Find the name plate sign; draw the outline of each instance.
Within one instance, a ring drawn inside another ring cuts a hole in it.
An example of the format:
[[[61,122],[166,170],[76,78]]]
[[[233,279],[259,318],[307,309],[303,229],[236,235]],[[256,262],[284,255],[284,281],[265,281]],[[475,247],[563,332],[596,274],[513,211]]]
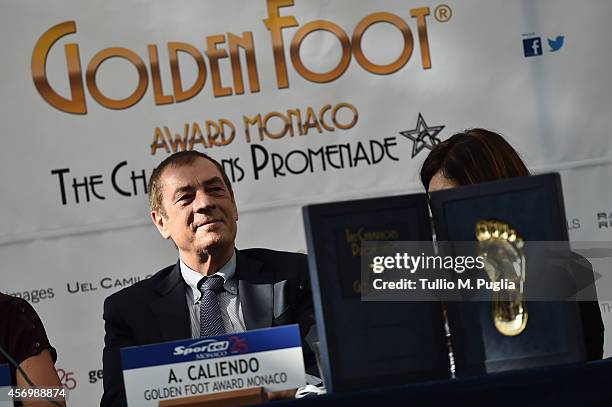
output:
[[[11,384],[11,380],[10,369],[8,364],[0,364],[0,394],[7,395],[10,389]],[[13,402],[0,397],[0,407],[13,407]]]
[[[298,325],[283,326],[205,338],[175,341],[121,349],[121,356],[127,401],[129,406],[157,406],[159,401],[250,388],[263,387],[265,391],[278,391],[296,388],[305,385],[305,373]]]

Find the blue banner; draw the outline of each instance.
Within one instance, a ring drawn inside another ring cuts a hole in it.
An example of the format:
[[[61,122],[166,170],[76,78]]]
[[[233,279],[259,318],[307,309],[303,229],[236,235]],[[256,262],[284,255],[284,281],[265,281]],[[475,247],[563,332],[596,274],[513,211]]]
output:
[[[289,348],[301,347],[301,343],[299,329],[297,324],[268,328],[205,338],[183,340],[133,347],[121,348],[121,357],[123,370],[133,369],[199,360],[210,359]]]

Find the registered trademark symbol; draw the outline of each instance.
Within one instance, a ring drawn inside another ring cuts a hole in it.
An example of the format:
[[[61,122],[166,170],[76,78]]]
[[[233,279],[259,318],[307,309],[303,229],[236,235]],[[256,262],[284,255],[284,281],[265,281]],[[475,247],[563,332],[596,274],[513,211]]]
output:
[[[451,9],[448,5],[442,4],[435,8],[434,15],[435,19],[440,22],[446,22],[450,20],[452,16],[452,11]]]

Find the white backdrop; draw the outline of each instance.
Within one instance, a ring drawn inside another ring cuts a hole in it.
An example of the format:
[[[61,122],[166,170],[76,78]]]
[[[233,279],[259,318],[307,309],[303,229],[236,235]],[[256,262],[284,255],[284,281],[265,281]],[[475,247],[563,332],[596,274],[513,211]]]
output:
[[[12,0],[3,3],[0,17],[3,147],[0,151],[0,187],[3,193],[0,220],[1,291],[22,296],[35,305],[59,354],[57,365],[65,385],[73,389],[71,405],[92,405],[101,396],[102,302],[106,296],[176,261],[176,252],[149,223],[143,177],[168,154],[179,137],[204,134],[192,147],[223,161],[233,178],[240,215],[238,247],[260,246],[292,251],[305,250],[300,206],[310,203],[422,191],[417,173],[429,150],[399,132],[427,130],[440,141],[465,128],[482,127],[503,133],[535,172],[561,171],[571,239],[612,241],[612,143],[609,121],[612,106],[610,2],[534,1],[353,1],[295,0],[295,4],[278,8],[278,15],[295,17],[295,26],[281,28],[287,85],[274,61],[272,33],[265,24],[269,11],[266,1],[107,1],[101,2]],[[187,44],[193,55],[179,51],[178,62],[182,91],[191,88],[205,70],[204,86],[189,99],[177,102],[168,47],[173,41]],[[106,107],[138,90],[139,78],[145,82],[142,97],[129,107],[114,109]],[[225,146],[222,136],[207,138],[207,120],[217,124],[225,118]],[[252,37],[250,65],[244,48],[232,54],[229,46],[238,36],[246,42]],[[394,23],[376,22],[361,35],[361,59],[355,27],[367,25],[367,19],[386,18]],[[262,140],[257,125],[245,125],[244,117],[251,118],[269,118]],[[71,113],[48,96],[55,93],[67,100],[82,114]],[[610,303],[601,301],[605,324],[612,330]],[[382,73],[373,73],[411,51],[409,58]],[[135,65],[116,53],[142,61],[140,77]],[[62,37],[51,27],[75,27]],[[612,353],[612,334],[606,333],[606,354]],[[345,63],[318,83],[311,80]],[[150,50],[156,48],[158,64],[151,64]],[[299,48],[291,50],[301,32],[305,36]],[[290,121],[282,137],[283,117]],[[78,101],[79,85],[83,88],[83,100]],[[242,70],[231,71],[238,59]],[[228,121],[236,128],[231,139]],[[427,127],[417,125],[419,114]],[[298,122],[296,109],[300,110],[302,127]],[[245,91],[240,95],[239,76]]]

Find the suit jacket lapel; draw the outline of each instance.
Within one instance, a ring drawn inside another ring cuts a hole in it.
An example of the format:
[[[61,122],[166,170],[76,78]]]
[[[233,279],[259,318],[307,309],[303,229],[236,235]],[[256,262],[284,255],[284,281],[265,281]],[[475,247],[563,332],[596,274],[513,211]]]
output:
[[[180,266],[178,262],[165,279],[161,280],[156,289],[160,298],[150,304],[152,312],[157,323],[162,336],[162,340],[166,341],[191,338],[191,332],[189,312],[186,300],[185,286],[180,271]]]
[[[272,326],[273,295],[272,274],[261,269],[263,265],[261,262],[246,256],[237,251],[236,275],[238,279],[239,299],[242,306],[242,311],[246,327],[249,330],[270,327]]]

